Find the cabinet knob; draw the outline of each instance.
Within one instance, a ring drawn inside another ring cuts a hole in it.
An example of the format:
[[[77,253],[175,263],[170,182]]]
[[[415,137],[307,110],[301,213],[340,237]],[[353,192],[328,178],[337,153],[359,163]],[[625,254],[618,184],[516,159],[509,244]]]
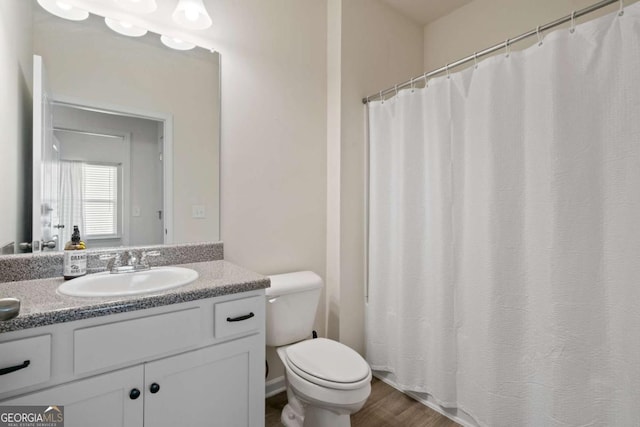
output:
[[[160,385],[156,383],[152,383],[149,389],[152,394],[153,394],[157,393],[160,389]]]
[[[141,393],[139,389],[135,388],[133,388],[130,392],[129,397],[131,398],[129,399],[136,400],[139,396],[140,398]]]

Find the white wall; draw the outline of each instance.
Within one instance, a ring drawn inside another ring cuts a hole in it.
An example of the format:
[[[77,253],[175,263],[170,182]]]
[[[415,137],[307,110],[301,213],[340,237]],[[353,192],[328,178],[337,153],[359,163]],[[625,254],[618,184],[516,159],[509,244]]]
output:
[[[326,260],[325,303],[322,308],[326,313],[326,336],[335,339],[340,336],[340,230],[341,139],[342,63],[342,0],[329,0],[327,15],[327,184],[327,205]]]
[[[0,248],[10,243],[28,240],[31,220],[30,202],[25,205],[23,197],[32,183],[26,178],[30,175],[31,143],[31,123],[32,59],[31,54],[32,34],[30,17],[31,13],[31,1],[13,2],[0,1],[0,95],[0,127],[2,134],[0,141],[0,211]],[[28,172],[24,169],[28,163]]]
[[[92,27],[78,35],[76,23],[53,17],[37,9],[33,49],[44,58],[53,95],[78,98],[90,102],[130,106],[149,111],[172,113],[174,122],[174,242],[210,241],[219,239],[219,101],[219,56],[201,50],[180,52],[164,47],[155,35],[136,39],[118,35],[107,28],[101,18],[93,16],[82,23]],[[206,220],[192,218],[191,208],[194,204],[206,206]]]
[[[569,14],[573,11],[595,4],[596,0],[474,0],[474,1],[427,25],[424,30],[424,70],[429,71],[435,69],[480,50],[499,43],[561,17]],[[615,10],[620,6],[616,3],[601,10],[579,19],[579,23]],[[538,40],[534,37],[513,46],[514,50],[526,47]],[[638,0],[625,0],[623,4],[631,4]]]
[[[326,7],[323,2],[281,0],[265,2],[261,0],[244,0],[240,2],[226,2],[217,13],[221,36],[219,49],[223,58],[222,79],[222,138],[224,142],[222,157],[222,237],[225,243],[226,258],[265,274],[307,269],[323,274],[325,265],[324,254],[325,237],[326,117]]]
[[[324,1],[274,0],[245,0],[218,3],[218,8],[210,10],[220,35],[218,48],[222,58],[222,184],[221,235],[225,245],[225,258],[263,274],[270,274],[301,270],[312,270],[323,276],[325,271],[326,189],[326,5]],[[268,354],[272,371],[270,378],[283,374],[273,353]],[[316,326],[323,335],[324,311],[320,309]]]
[[[222,55],[222,140],[222,238],[225,243],[225,258],[264,274],[311,269],[327,279],[333,271],[337,275],[327,280],[327,291],[338,297],[338,303],[327,313],[335,318],[328,326],[340,324],[331,335],[362,352],[364,337],[363,323],[364,255],[363,239],[364,161],[364,130],[362,97],[422,70],[422,28],[378,1],[358,0],[322,2],[276,1],[266,4],[258,0],[225,3],[215,12],[220,26],[220,51]],[[269,379],[282,375],[282,368],[273,352],[267,352],[271,370]],[[321,335],[325,334],[325,310],[321,307],[315,324]],[[325,261],[325,257],[332,259],[331,270]],[[327,184],[331,195],[327,201]]]
[[[327,238],[328,256],[327,316],[330,335],[360,352],[364,352],[365,232],[365,108],[361,102],[362,98],[421,72],[423,64],[423,28],[382,2],[367,0],[332,0],[330,4],[330,20],[340,19],[340,24],[329,22],[329,31],[340,32],[339,36],[328,36],[333,41],[329,51],[330,59],[329,116],[328,163],[328,230]]]

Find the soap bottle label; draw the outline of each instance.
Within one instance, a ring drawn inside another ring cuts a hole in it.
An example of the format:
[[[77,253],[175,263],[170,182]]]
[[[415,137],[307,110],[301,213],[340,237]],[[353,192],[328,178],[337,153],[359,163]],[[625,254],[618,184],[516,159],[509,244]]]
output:
[[[63,275],[66,277],[77,277],[85,275],[87,271],[87,255],[85,251],[69,250],[71,251],[65,251],[64,256],[64,270]]]

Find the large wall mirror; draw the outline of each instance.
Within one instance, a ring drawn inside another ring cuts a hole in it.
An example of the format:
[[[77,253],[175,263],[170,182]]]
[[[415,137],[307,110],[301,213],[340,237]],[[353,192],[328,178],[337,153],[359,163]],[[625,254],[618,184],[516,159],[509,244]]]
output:
[[[93,15],[79,22],[62,19],[48,13],[34,0],[2,0],[0,7],[0,78],[9,95],[0,100],[2,127],[10,130],[4,137],[0,159],[1,199],[0,246],[3,253],[17,253],[41,250],[60,250],[69,238],[74,225],[78,225],[89,247],[107,247],[211,241],[219,240],[220,59],[219,55],[201,48],[185,51],[172,50],[162,44],[157,34],[150,33],[141,37],[126,37],[110,30],[101,17]]]

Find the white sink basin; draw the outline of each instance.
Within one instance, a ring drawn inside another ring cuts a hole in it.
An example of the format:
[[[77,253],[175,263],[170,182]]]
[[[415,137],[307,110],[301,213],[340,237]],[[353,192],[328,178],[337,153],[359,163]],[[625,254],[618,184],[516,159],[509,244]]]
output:
[[[105,272],[88,275],[68,281],[58,287],[58,292],[64,295],[78,297],[104,297],[137,295],[162,291],[189,284],[198,278],[198,273],[191,269],[179,267],[154,267],[149,270],[132,273],[113,274]]]

